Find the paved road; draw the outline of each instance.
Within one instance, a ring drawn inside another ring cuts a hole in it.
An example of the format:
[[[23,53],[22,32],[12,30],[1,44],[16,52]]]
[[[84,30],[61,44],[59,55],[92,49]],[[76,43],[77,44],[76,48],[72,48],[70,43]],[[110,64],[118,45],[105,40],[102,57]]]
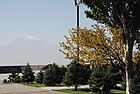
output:
[[[27,86],[19,84],[0,84],[0,94],[66,94],[68,93],[56,92],[58,91],[53,91],[46,89],[39,88]]]

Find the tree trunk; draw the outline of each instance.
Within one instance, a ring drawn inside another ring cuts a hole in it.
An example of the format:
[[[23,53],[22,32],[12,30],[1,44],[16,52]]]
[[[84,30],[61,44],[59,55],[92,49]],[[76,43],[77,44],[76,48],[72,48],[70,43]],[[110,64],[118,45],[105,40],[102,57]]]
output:
[[[77,89],[78,85],[76,83],[75,85],[75,91],[77,91]]]
[[[132,58],[133,46],[133,42],[134,44],[133,40],[129,39],[127,44],[126,45],[126,49],[125,53],[126,63],[125,69],[126,77],[126,94],[134,94],[133,89],[134,84],[133,81],[133,65]]]

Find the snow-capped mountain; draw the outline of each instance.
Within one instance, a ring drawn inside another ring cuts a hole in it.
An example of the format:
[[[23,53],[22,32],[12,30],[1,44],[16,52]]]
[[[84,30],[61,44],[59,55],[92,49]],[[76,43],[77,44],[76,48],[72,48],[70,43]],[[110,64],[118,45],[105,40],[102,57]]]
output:
[[[40,40],[32,38],[33,37],[27,36],[29,37],[23,37],[14,41],[11,43],[3,47],[0,47],[0,65],[25,65],[28,61],[31,64],[40,64],[38,65],[44,64],[55,63],[60,65],[64,64],[64,65],[68,64],[69,61],[64,59],[64,55],[59,51],[59,45],[54,45],[45,41]]]

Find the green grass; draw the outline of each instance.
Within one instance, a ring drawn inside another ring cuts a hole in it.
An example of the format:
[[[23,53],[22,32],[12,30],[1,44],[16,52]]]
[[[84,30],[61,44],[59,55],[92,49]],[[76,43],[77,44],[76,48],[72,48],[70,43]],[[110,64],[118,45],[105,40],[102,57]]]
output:
[[[14,84],[14,82],[7,82],[5,83],[1,83],[4,84]]]
[[[64,92],[71,94],[91,94],[90,90],[87,88],[85,89],[78,89],[78,91],[76,91],[73,89],[65,89],[59,90],[57,91]],[[111,90],[111,94],[125,94],[125,91],[121,90],[113,90],[115,89]],[[95,91],[93,94],[97,94]]]
[[[21,83],[24,85],[35,87],[47,87],[45,85],[37,83]]]
[[[17,83],[17,84],[28,85],[26,86],[38,87],[47,87],[43,84],[35,83]],[[6,83],[1,83],[4,84],[16,84],[14,82],[8,82]]]
[[[113,90],[115,89],[111,90],[111,93],[114,94],[125,94],[125,91],[121,90]]]

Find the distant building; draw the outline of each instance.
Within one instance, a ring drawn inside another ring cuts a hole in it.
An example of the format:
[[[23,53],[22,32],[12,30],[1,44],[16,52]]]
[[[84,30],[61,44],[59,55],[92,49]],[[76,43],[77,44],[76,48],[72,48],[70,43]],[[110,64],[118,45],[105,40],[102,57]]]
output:
[[[0,74],[10,73],[14,72],[19,73],[21,73],[23,69],[25,66],[0,66]],[[45,67],[45,65],[31,65],[32,70],[36,73],[40,71],[41,69]]]

